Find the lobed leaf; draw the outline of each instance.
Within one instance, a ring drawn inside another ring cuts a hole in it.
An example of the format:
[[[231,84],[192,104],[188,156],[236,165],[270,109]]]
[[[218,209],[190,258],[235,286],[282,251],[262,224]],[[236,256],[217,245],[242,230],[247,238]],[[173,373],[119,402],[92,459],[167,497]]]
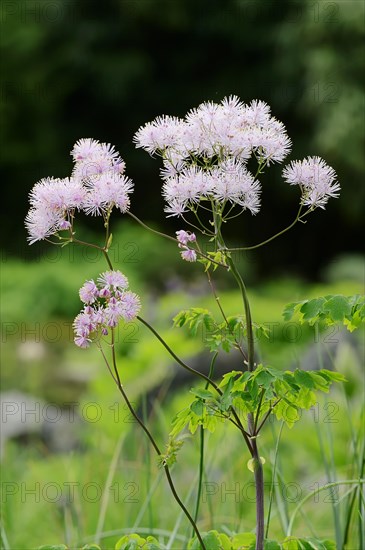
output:
[[[365,296],[357,295],[348,296],[338,295],[328,295],[326,296],[299,302],[290,303],[285,306],[283,313],[284,320],[289,321],[296,318],[300,324],[307,323],[312,326],[318,322],[322,322],[326,326],[341,323],[351,332],[359,328],[361,324],[365,322]]]

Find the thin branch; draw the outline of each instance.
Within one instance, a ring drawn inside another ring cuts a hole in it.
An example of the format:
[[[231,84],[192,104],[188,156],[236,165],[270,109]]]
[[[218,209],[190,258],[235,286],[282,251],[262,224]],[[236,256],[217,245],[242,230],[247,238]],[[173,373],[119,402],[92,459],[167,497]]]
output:
[[[299,221],[300,221],[300,216],[303,206],[304,205],[300,205],[300,207],[296,216],[295,220],[288,226],[273,236],[255,245],[247,247],[240,247],[226,248],[226,250],[231,252],[236,251],[247,251],[256,249],[270,242],[288,231]]]

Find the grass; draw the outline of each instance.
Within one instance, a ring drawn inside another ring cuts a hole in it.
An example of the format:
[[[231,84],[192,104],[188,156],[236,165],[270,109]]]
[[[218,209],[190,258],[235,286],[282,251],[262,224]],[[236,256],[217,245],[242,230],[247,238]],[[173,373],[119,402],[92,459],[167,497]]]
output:
[[[3,474],[3,519],[8,539],[13,549],[32,548],[43,543],[55,543],[61,541],[72,544],[100,538],[104,548],[111,548],[117,536],[104,536],[106,532],[131,528],[140,533],[162,529],[181,538],[189,532],[189,527],[172,500],[165,482],[153,459],[146,461],[146,442],[135,426],[123,422],[113,423],[113,413],[105,407],[106,419],[115,434],[105,432],[100,424],[85,426],[87,445],[86,452],[59,456],[53,455],[46,457],[40,448],[21,448],[13,442],[8,445]],[[313,492],[296,515],[293,525],[293,534],[305,536],[313,532],[316,536],[334,538],[332,509],[335,505],[341,519],[346,517],[345,499],[355,494],[346,492],[350,487],[341,486],[334,492],[329,489],[318,491],[328,482],[319,440],[316,436],[312,413],[308,411],[292,430],[283,429],[274,479],[275,495],[271,515],[270,538],[283,538],[295,509],[303,499]],[[253,478],[246,465],[249,458],[234,430],[226,426],[220,426],[215,434],[207,438],[207,464],[199,525],[203,531],[212,528],[228,532],[252,530],[254,525]],[[338,406],[337,423],[332,424],[333,438],[342,444],[333,449],[336,474],[339,480],[356,478],[358,472],[351,462],[353,440],[347,422],[340,421],[348,415],[346,397],[338,390],[329,396]],[[188,436],[172,474],[181,494],[192,510],[198,471],[198,439]],[[279,426],[275,423],[263,432],[261,444],[262,454],[266,459],[266,499],[270,491],[270,480],[275,464],[275,446]],[[356,434],[360,441],[360,407],[361,395],[357,395],[353,403],[353,421]],[[187,397],[178,395],[164,414],[169,418],[187,402]],[[320,430],[326,431],[326,400],[320,400],[318,407],[320,413],[318,425]],[[356,548],[351,541],[357,540],[356,525],[352,520],[348,548]],[[17,493],[10,494],[17,479]],[[213,519],[207,504],[208,497],[213,511]],[[152,517],[148,508],[152,502]],[[326,441],[326,452],[331,448]],[[151,484],[146,483],[148,473]]]
[[[4,296],[5,344],[3,352],[3,389],[17,388],[60,405],[76,400],[83,420],[81,450],[63,454],[53,454],[37,439],[29,446],[13,441],[8,442],[2,465],[2,545],[4,549],[30,549],[46,543],[54,544],[64,542],[72,547],[99,540],[102,548],[112,548],[118,538],[130,529],[141,534],[153,534],[171,548],[185,548],[191,530],[172,498],[143,434],[131,419],[95,348],[85,351],[76,349],[70,338],[70,321],[79,309],[77,290],[84,280],[104,269],[104,264],[88,262],[84,269],[62,257],[57,264],[10,262],[4,266]],[[291,430],[275,422],[269,423],[260,436],[261,455],[265,457],[265,493],[267,513],[271,494],[270,538],[282,539],[290,529],[297,536],[313,535],[337,539],[338,549],[357,550],[364,516],[364,498],[359,484],[325,486],[329,483],[363,478],[364,443],[361,364],[352,347],[345,342],[340,344],[331,362],[349,379],[345,388],[337,388],[311,411],[305,412]],[[216,433],[205,437],[206,454],[199,519],[200,530],[216,529],[228,533],[254,530],[253,474],[247,468],[248,455],[239,436],[231,426],[219,425]],[[362,291],[361,284],[353,280],[310,286],[294,280],[258,286],[250,291],[254,321],[271,325],[275,335],[269,340],[260,339],[258,345],[263,360],[279,368],[290,368],[300,363],[303,355],[316,339],[312,329],[302,329],[299,335],[282,322],[281,313],[286,302],[333,293],[354,294]],[[149,389],[167,378],[172,364],[164,349],[142,325],[121,328],[119,335],[118,353],[121,374],[130,399],[137,405]],[[188,360],[204,349],[204,338],[192,339],[183,331],[171,328],[171,318],[181,309],[197,305],[217,311],[214,301],[207,296],[205,285],[192,280],[188,291],[180,285],[173,292],[162,295],[157,287],[144,301],[143,316],[154,323],[177,354]],[[187,436],[172,473],[179,492],[192,512],[195,506],[199,459],[199,438]],[[188,391],[177,391],[156,408],[151,427],[162,448],[166,444],[172,417],[192,399]],[[139,263],[128,263],[125,270],[135,291],[143,292],[147,285],[147,276],[158,281],[161,259],[150,265],[148,275],[139,273]],[[237,292],[226,289],[220,296],[228,315],[242,310]],[[332,351],[322,333],[318,362]],[[58,338],[53,340],[43,329],[52,323],[57,324]],[[151,242],[147,240],[137,251],[143,258]],[[138,242],[139,235],[128,234],[127,242]]]

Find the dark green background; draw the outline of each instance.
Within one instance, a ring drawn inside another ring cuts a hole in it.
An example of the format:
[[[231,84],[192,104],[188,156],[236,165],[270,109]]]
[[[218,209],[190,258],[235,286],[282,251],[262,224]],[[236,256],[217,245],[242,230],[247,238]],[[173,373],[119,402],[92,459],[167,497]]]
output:
[[[115,144],[127,164],[127,173],[136,183],[131,210],[145,220],[165,224],[170,232],[182,226],[173,220],[165,222],[158,175],[160,164],[142,151],[134,149],[131,138],[140,125],[160,114],[184,115],[190,108],[206,100],[220,101],[225,95],[236,94],[246,101],[256,98],[269,102],[275,116],[284,122],[293,141],[293,150],[288,160],[311,155],[320,155],[337,171],[342,190],[340,200],[330,200],[326,211],[317,211],[305,226],[298,226],[287,236],[273,243],[256,258],[259,277],[278,270],[314,276],[339,253],[358,251],[361,247],[361,219],[364,200],[363,174],[364,100],[361,86],[364,52],[361,42],[364,32],[364,5],[360,0],[328,1],[151,0],[9,1],[2,4],[3,83],[2,88],[2,167],[3,245],[9,255],[30,257],[39,250],[38,244],[28,250],[23,222],[27,209],[27,193],[37,180],[48,175],[61,177],[69,175],[72,166],[69,151],[79,137],[92,137]],[[295,216],[298,194],[279,179],[282,167],[276,166],[265,174],[262,212],[254,218],[249,215],[239,218],[231,228],[230,238],[251,244],[284,227]]]

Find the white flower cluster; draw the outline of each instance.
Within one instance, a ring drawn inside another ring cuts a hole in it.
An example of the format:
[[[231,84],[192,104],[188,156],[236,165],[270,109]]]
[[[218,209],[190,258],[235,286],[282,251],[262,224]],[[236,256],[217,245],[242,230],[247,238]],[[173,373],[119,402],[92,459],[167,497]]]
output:
[[[129,196],[133,189],[133,182],[124,175],[125,164],[112,145],[104,143],[91,139],[80,139],[74,146],[71,153],[75,163],[71,177],[62,179],[45,178],[35,184],[30,193],[30,201],[31,207],[26,218],[26,226],[29,234],[28,239],[30,244],[46,238],[60,230],[68,229],[71,225],[71,219],[76,209],[92,215],[104,215],[114,207],[118,208],[123,213],[127,211],[130,205]]]
[[[324,160],[319,157],[308,157],[302,161],[293,161],[284,169],[283,174],[284,179],[290,184],[300,186],[302,191],[302,204],[311,208],[317,207],[324,208],[327,202],[330,197],[336,198],[339,196],[340,186],[336,179],[336,174],[334,170],[326,164]]]
[[[162,155],[164,167],[161,173],[164,182],[163,193],[167,203],[166,210],[168,215],[179,216],[203,200],[211,200],[225,204],[238,205],[243,210],[248,209],[255,215],[260,209],[260,184],[247,169],[246,163],[253,154],[261,167],[276,162],[282,162],[289,152],[291,143],[283,124],[271,116],[269,106],[261,101],[253,101],[248,105],[244,104],[235,95],[224,99],[220,104],[208,102],[189,112],[184,119],[166,116],[160,117],[140,128],[134,138],[135,144],[152,154]]]

